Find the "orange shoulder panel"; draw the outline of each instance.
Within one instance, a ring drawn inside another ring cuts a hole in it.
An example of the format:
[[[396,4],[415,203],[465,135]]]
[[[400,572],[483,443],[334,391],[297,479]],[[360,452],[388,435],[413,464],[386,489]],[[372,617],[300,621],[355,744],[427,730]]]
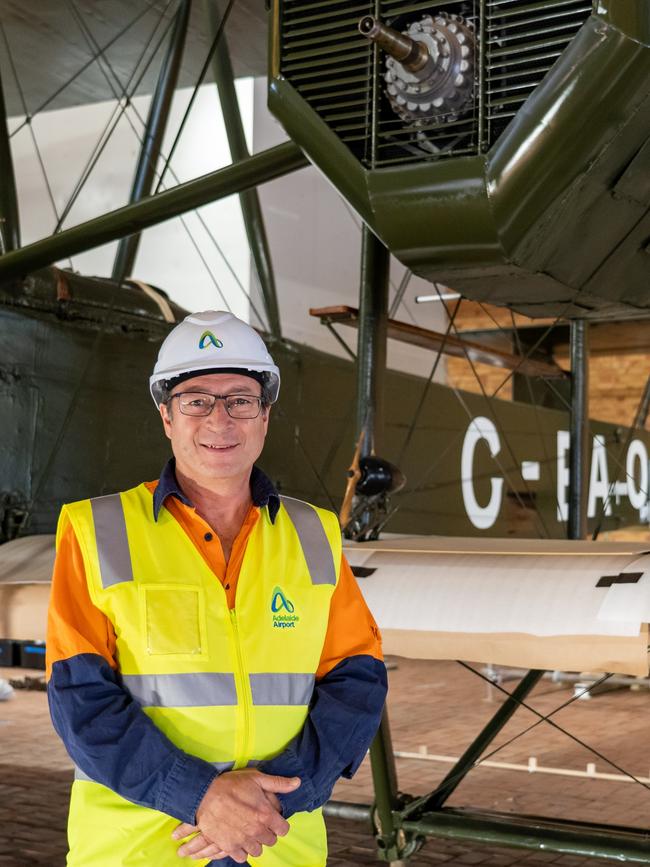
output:
[[[49,679],[53,663],[84,653],[94,653],[103,656],[112,667],[116,669],[115,653],[116,641],[112,625],[104,613],[95,607],[90,598],[83,559],[78,541],[69,520],[63,518],[64,524],[59,529],[57,550],[53,573],[48,618],[46,648],[47,679]]]
[[[342,555],[340,578],[331,600],[328,627],[319,665],[316,675],[317,679],[324,676],[339,663],[347,657],[358,655],[369,655],[383,661],[380,632],[368,608],[347,560]]]

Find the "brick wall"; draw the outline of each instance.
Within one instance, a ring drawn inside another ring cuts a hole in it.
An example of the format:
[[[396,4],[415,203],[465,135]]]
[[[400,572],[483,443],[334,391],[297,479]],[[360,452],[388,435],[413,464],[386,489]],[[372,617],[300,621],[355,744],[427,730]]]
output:
[[[610,339],[593,339],[589,365],[590,383],[589,393],[590,417],[627,426],[632,425],[650,370],[650,341],[647,342],[647,350],[643,351],[644,335],[639,333],[631,334],[631,329],[642,327],[634,324],[625,324],[620,331],[620,340],[612,339],[614,325],[609,328]],[[463,301],[455,321],[459,332],[483,329],[496,329],[498,324],[511,329],[514,318],[509,310]],[[477,378],[469,363],[462,359],[449,358],[447,364],[448,385],[480,394],[481,389],[477,382]],[[474,366],[487,393],[491,395],[508,376],[508,371],[480,364]],[[557,346],[554,359],[564,370],[570,368],[568,345]],[[533,320],[515,313],[514,320],[517,326],[551,324],[553,320]],[[512,382],[510,379],[497,395],[502,398],[512,400]],[[453,310],[451,303],[447,310]]]

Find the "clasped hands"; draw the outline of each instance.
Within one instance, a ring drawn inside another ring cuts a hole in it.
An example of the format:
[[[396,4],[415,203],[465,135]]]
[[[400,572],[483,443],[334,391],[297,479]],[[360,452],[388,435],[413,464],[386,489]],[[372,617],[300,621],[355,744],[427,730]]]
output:
[[[300,779],[265,774],[253,767],[224,773],[214,779],[199,806],[196,814],[197,826],[182,823],[173,831],[172,838],[179,841],[193,834],[197,835],[179,847],[178,856],[194,859],[218,859],[228,856],[238,863],[245,863],[248,856],[259,857],[262,853],[262,847],[275,845],[278,837],[285,836],[289,829],[289,823],[282,817],[277,794],[290,792],[300,787]]]

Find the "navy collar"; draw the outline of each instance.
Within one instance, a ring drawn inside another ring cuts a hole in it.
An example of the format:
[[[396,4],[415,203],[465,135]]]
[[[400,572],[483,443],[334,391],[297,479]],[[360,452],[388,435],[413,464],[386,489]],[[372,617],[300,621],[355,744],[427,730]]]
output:
[[[252,467],[250,481],[251,497],[255,506],[260,507],[267,506],[271,523],[274,523],[278,511],[280,507],[280,497],[273,483],[263,471],[256,466]],[[184,504],[190,507],[193,505],[180,488],[175,474],[175,459],[171,458],[164,467],[153,495],[153,507],[154,521],[158,520],[159,512],[168,496],[174,496]]]

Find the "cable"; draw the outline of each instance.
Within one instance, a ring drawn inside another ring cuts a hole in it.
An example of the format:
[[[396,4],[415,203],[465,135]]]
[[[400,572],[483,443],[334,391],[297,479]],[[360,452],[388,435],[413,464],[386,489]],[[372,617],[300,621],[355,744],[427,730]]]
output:
[[[524,701],[517,701],[518,704],[531,712],[538,717],[540,722],[544,721],[560,732],[597,757],[604,761],[620,773],[636,782],[645,788],[650,790],[650,785],[645,783],[597,750],[555,722],[550,719],[550,714],[546,717],[537,711]],[[495,683],[482,673],[463,661],[458,660],[459,664],[482,679],[488,682],[494,687],[507,696],[512,697],[510,693],[500,685]],[[597,684],[592,684],[589,688],[590,689]],[[611,673],[606,676],[611,676]]]
[[[303,444],[297,426],[290,421],[285,411],[277,407],[274,413],[287,423],[292,430],[294,440],[302,452],[309,466],[320,485],[330,505],[333,512],[337,511],[334,501],[325,483],[308,453]]]
[[[571,698],[564,702],[549,713],[544,715],[534,711],[540,718],[535,722],[492,750],[488,753],[486,753],[474,762],[472,769],[478,767],[487,761],[533,729],[545,722],[550,723],[551,718],[562,710],[588,693],[593,689],[612,677],[612,672],[609,672],[580,691],[571,696]],[[404,812],[404,817],[411,815],[419,809],[437,790],[436,788],[433,792],[429,792],[410,802]],[[470,771],[462,771],[449,777],[446,782],[445,788],[465,778]],[[489,682],[491,686],[498,686],[488,677],[486,677],[480,672],[460,660],[456,660],[456,662]],[[521,702],[517,702],[520,706],[525,707],[531,710],[531,708]],[[507,696],[512,697],[511,693],[504,689],[503,691]],[[646,784],[639,780],[633,777],[634,780],[645,786]],[[611,764],[607,759],[604,760]],[[626,773],[625,776],[631,776]],[[562,731],[561,727],[557,727]]]
[[[537,402],[534,397],[530,377],[526,376],[525,381],[528,392],[530,404],[532,405],[535,416],[537,430],[544,458],[543,465],[551,464],[551,460],[547,450],[545,438],[543,434],[540,422],[539,408]],[[523,349],[515,319],[514,312],[510,309],[511,322],[517,350],[518,354],[522,355]],[[557,487],[556,485],[555,496],[555,501],[557,510],[556,514],[561,515],[560,504],[557,494]],[[485,307],[480,303],[481,309]]]
[[[156,7],[156,0],[145,0],[147,8],[141,11],[123,28],[100,49],[97,55],[93,56],[75,73],[35,110],[32,114],[28,114],[23,122],[11,133],[10,138],[15,135],[39,113],[49,106],[53,100],[71,84],[100,56],[104,55],[107,50],[123,35],[129,30],[151,9]]]
[[[194,214],[223,261],[244,296],[248,302],[261,327],[265,329],[265,323],[252,299],[245,289],[236,272],[225,255],[214,235],[199,211],[195,209]],[[200,248],[186,220],[181,216],[180,221],[190,241],[197,253],[211,281],[217,290],[226,308],[231,312],[231,308],[214,274]],[[102,72],[116,98],[129,97],[109,61],[105,57],[105,62],[119,89],[117,91],[103,68]],[[142,126],[146,129],[146,122],[134,104],[129,99],[129,106]],[[123,112],[137,140],[141,145],[143,139],[136,129],[127,112]],[[179,178],[169,165],[169,171],[175,182],[179,184]],[[85,30],[88,37],[92,42],[97,42],[86,26]],[[173,25],[173,19],[167,27],[168,31]],[[123,92],[122,97],[118,96],[119,91]],[[167,189],[163,184],[162,189]]]
[[[61,446],[70,421],[78,403],[85,380],[98,352],[99,346],[104,336],[116,303],[121,287],[117,283],[111,294],[110,301],[101,324],[90,348],[86,362],[82,370],[62,423],[38,482],[30,499],[30,506],[37,499],[48,477],[56,456]],[[231,0],[230,8],[235,0]],[[219,35],[223,30],[221,26]]]
[[[138,67],[144,58],[165,15],[173,0],[169,0],[155,25],[131,74],[123,90],[123,96],[119,98],[113,89],[117,103],[101,133],[98,141],[93,149],[87,162],[60,217],[54,232],[60,231],[63,223],[67,217],[90,176],[116,128],[124,115],[142,80],[158,51],[163,41],[173,26],[173,20],[170,20],[160,37],[149,59],[129,92],[128,89],[131,85],[136,74]],[[92,41],[81,16],[72,0],[67,1],[87,42],[92,48]],[[101,65],[101,61],[98,57],[98,63],[100,70],[105,75]]]
[[[228,5],[222,17],[204,63],[184,114],[164,165],[160,173],[158,183],[154,191],[154,194],[160,190],[166,173],[179,141],[188,118],[201,85],[204,79],[223,32],[229,16],[236,0],[229,0]]]
[[[439,349],[437,353],[431,370],[422,392],[419,403],[413,417],[408,431],[401,449],[397,463],[401,465],[415,429],[431,383],[435,374],[440,361],[443,355],[445,346],[453,325],[454,321],[462,303],[462,298],[459,298],[456,304],[451,317],[449,321]]]
[[[49,180],[43,159],[33,127],[32,119],[29,115],[28,109],[23,89],[18,76],[13,56],[6,33],[4,25],[0,21],[0,29],[4,43],[6,48],[9,61],[26,118],[30,134],[41,171],[50,203],[56,219],[58,220],[58,212],[56,203]],[[68,257],[69,264],[72,268],[72,260]]]
[[[92,152],[86,165],[61,216],[55,232],[60,230],[62,225],[89,178],[111,137],[125,113],[131,99],[136,91],[141,79],[134,85],[130,95],[128,93],[123,104],[119,101],[100,136],[99,141]],[[143,76],[168,32],[169,27],[161,36],[143,72]]]

